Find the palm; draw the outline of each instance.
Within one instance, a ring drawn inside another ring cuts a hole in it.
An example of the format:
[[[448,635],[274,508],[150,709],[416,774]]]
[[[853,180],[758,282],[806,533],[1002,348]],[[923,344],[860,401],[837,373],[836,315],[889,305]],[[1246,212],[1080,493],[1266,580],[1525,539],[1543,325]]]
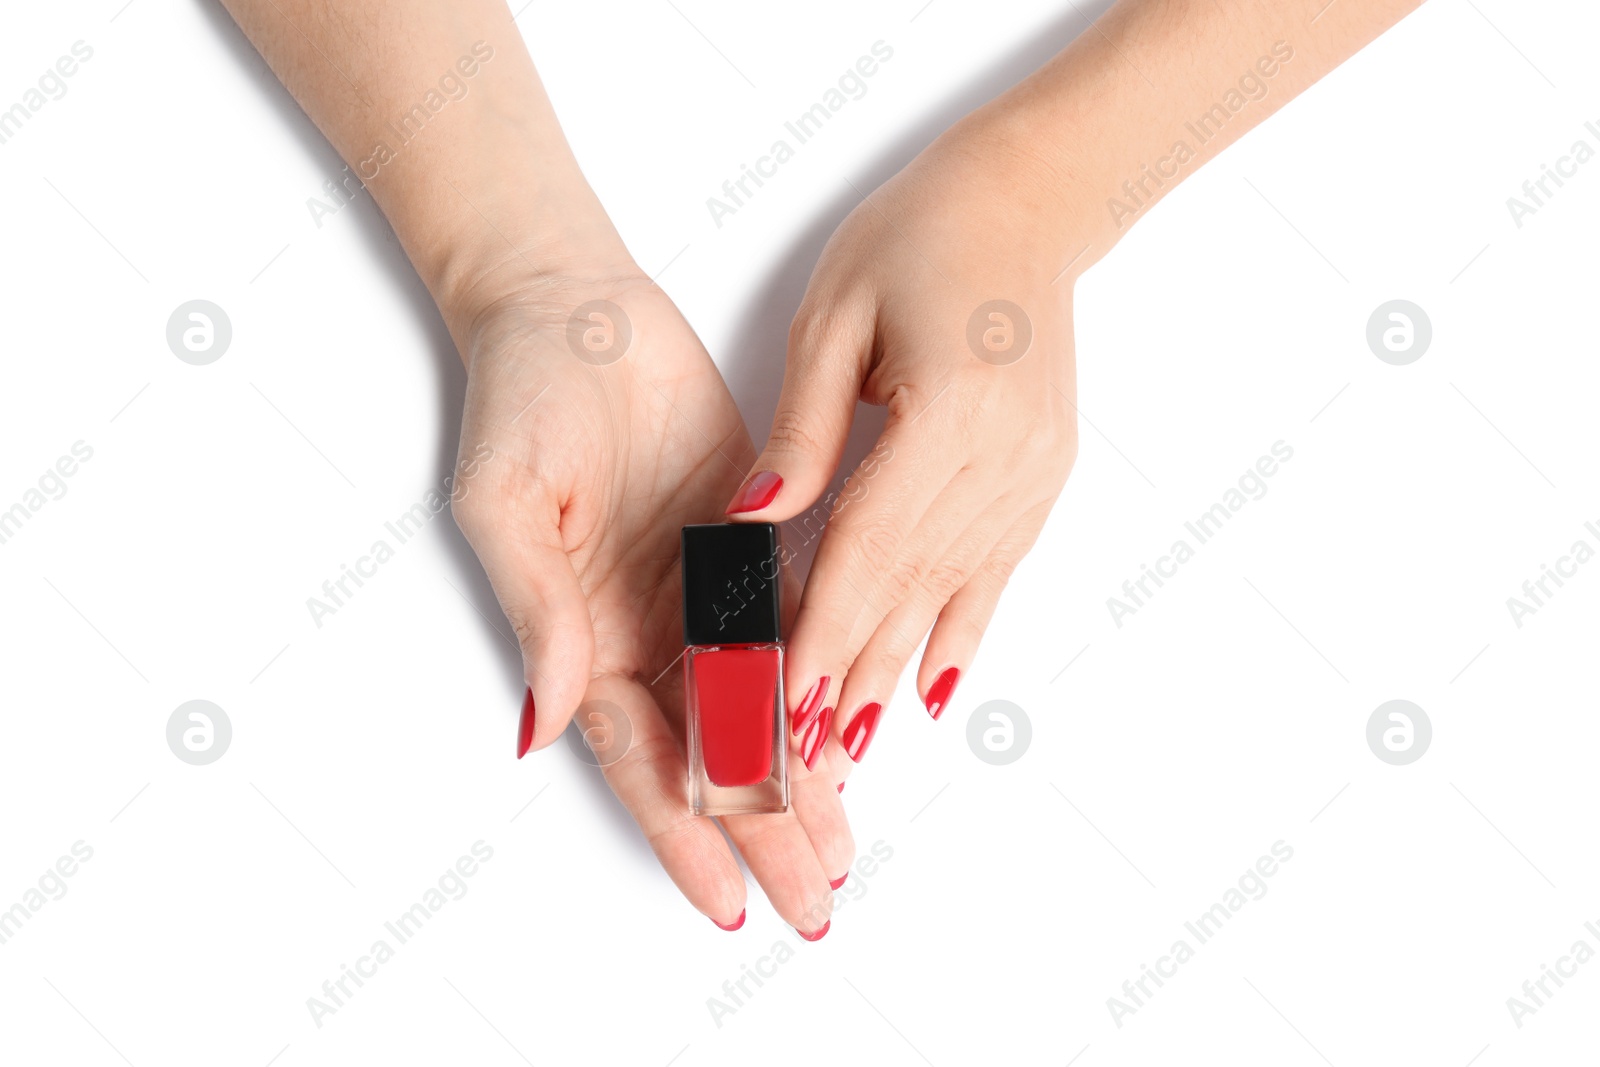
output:
[[[717,520],[754,459],[755,451],[730,394],[706,352],[669,299],[645,277],[630,276],[554,293],[530,288],[490,309],[467,334],[470,371],[462,444],[463,456],[490,454],[457,511],[518,634],[538,722],[530,731],[549,745],[582,703],[585,733],[611,785],[680,889],[704,913],[726,925],[743,909],[744,881],[723,837],[688,812],[682,692],[674,665],[681,653],[679,559],[681,526]],[[722,825],[781,914],[804,932],[826,927],[832,873],[847,868],[854,850],[830,772],[795,763],[788,814],[727,816]],[[567,328],[575,309],[597,299],[607,301],[632,335],[619,359],[571,345]]]
[[[631,327],[632,340],[622,358],[599,365],[579,359],[568,346],[565,312],[525,302],[503,309],[481,333],[472,376],[493,390],[480,406],[470,397],[463,445],[477,432],[495,449],[498,484],[513,486],[549,482],[560,504],[559,535],[587,599],[595,635],[594,676],[619,675],[649,683],[673,663],[681,651],[679,624],[679,531],[683,524],[715,520],[753,458],[754,448],[727,387],[698,339],[667,296],[645,279],[607,285],[602,297],[621,308]],[[677,686],[660,686],[661,694],[676,694]]]

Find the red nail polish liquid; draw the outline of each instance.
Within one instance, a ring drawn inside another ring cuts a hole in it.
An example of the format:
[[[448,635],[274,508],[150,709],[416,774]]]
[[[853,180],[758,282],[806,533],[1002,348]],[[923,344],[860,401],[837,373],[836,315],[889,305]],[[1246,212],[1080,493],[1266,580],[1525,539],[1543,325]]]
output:
[[[779,625],[779,546],[776,526],[764,523],[690,525],[682,529],[682,560],[686,703],[690,806],[695,815],[782,813],[788,808],[787,746],[784,734],[783,651]]]

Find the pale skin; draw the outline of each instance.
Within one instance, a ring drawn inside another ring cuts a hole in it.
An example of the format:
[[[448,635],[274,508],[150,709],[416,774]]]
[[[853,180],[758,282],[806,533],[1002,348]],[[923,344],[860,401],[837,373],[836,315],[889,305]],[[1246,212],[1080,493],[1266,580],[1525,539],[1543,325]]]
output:
[[[1071,302],[1075,280],[1177,183],[1417,6],[1421,0],[1245,0],[1123,0],[1039,71],[953,126],[844,219],[821,255],[790,332],[785,381],[770,439],[751,471],[778,473],[784,485],[770,505],[735,517],[779,522],[805,512],[836,472],[858,399],[889,407],[880,448],[894,455],[862,479],[859,501],[840,509],[821,541],[789,643],[788,678],[792,694],[830,677],[834,736],[825,753],[839,774],[854,768],[843,744],[859,709],[887,701],[917,645],[927,638],[916,680],[925,703],[942,673],[968,669],[1009,576],[1034,542],[1070,471],[1078,448]],[[967,342],[968,317],[996,297],[1020,306],[1032,327],[1028,354],[1005,366],[979,360]],[[1204,142],[1190,129],[1249,75],[1251,87],[1201,129]]]
[[[462,458],[484,455],[454,509],[518,638],[536,710],[532,748],[553,744],[585,701],[608,701],[626,716],[631,742],[600,753],[607,779],[690,904],[725,926],[744,913],[746,887],[728,843],[741,854],[777,913],[806,935],[829,923],[832,880],[847,872],[855,851],[837,788],[865,754],[850,727],[863,706],[886,703],[917,645],[927,638],[916,685],[925,700],[943,672],[969,668],[1008,576],[1034,542],[1074,463],[1077,438],[1071,299],[1075,280],[1184,177],[1412,10],[1421,0],[1308,1],[1123,0],[1040,71],[952,127],[845,219],[823,253],[792,326],[783,392],[769,441],[759,454],[714,363],[670,299],[635,263],[577,166],[504,0],[223,0],[226,7],[324,134],[364,180],[437,303],[467,369]],[[792,745],[790,812],[721,819],[727,838],[688,810],[683,742],[677,545],[682,524],[716,521],[747,480],[764,471],[783,478],[775,499],[737,520],[782,521],[810,511],[837,473],[857,399],[890,409],[870,482],[827,525],[802,596],[791,579],[787,692],[790,712],[826,676],[833,734],[810,769]],[[974,309],[997,298],[1024,309],[1033,340],[1015,362],[977,359],[966,338]],[[579,360],[568,343],[568,318],[594,299],[621,307],[633,334],[625,356],[612,362]],[[373,148],[397,140],[390,127],[451,71],[466,90],[377,168]],[[1203,144],[1183,130],[1252,73],[1268,90],[1229,115]],[[1176,140],[1188,140],[1192,158],[1171,161]]]

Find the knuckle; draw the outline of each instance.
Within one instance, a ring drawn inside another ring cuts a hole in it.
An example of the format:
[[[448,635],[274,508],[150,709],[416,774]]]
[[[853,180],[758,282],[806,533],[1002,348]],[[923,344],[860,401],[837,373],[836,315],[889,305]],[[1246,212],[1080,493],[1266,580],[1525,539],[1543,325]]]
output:
[[[502,609],[520,647],[526,651],[531,651],[535,634],[536,620],[532,612],[520,604],[502,605]]]
[[[929,568],[921,584],[923,595],[929,601],[941,604],[945,602],[957,591],[964,586],[969,576],[969,571],[965,560],[952,553],[938,560]]]
[[[650,831],[646,836],[652,850],[659,854],[669,850],[670,846],[679,841],[695,839],[700,829],[688,818],[673,820],[667,824]]]
[[[878,572],[881,576],[877,584],[877,591],[881,594],[885,607],[899,603],[916,591],[922,582],[924,574],[924,565],[921,561],[901,559],[884,571],[879,564]]]
[[[683,776],[675,764],[681,764],[682,758],[675,741],[669,737],[657,737],[645,740],[634,740],[620,757],[602,767],[608,778],[614,775],[625,776],[643,774],[660,777],[664,781],[677,781]],[[692,820],[686,820],[691,828],[695,826]]]
[[[666,823],[655,827],[646,832],[646,840],[655,854],[664,859],[676,853],[680,855],[689,854],[714,846],[707,836],[708,832],[700,820],[685,814],[672,816]],[[737,902],[736,891],[729,903]]]
[[[826,455],[829,450],[824,448],[820,435],[811,420],[792,407],[779,411],[775,417],[768,443],[768,450],[776,453],[807,455]]]
[[[980,566],[970,580],[975,585],[986,608],[985,614],[991,611],[1020,563],[1023,553],[1002,546],[989,556]]]
[[[966,571],[962,561],[953,554],[934,559],[905,560],[888,571],[879,587],[887,596],[886,605],[896,605],[907,602],[935,606],[943,604],[964,583]]]
[[[790,325],[788,337],[790,353],[804,358],[813,359],[828,351],[836,349],[850,337],[851,318],[842,311],[839,299],[826,297],[814,290],[808,290]]]
[[[1007,552],[994,554],[986,561],[982,568],[985,581],[991,585],[997,592],[1007,585],[1020,562],[1020,556]]]
[[[846,542],[851,573],[863,576],[882,575],[889,571],[901,539],[900,530],[889,516],[876,516],[859,521],[848,533]]]
[[[948,431],[960,442],[969,447],[993,433],[998,418],[1001,425],[1014,428],[1020,424],[1014,407],[1005,401],[994,382],[975,383],[967,381],[957,403],[951,404]]]
[[[826,333],[827,316],[821,309],[819,304],[812,301],[809,295],[803,300],[790,324],[788,335],[789,351],[794,354],[808,353],[815,350],[819,339]]]

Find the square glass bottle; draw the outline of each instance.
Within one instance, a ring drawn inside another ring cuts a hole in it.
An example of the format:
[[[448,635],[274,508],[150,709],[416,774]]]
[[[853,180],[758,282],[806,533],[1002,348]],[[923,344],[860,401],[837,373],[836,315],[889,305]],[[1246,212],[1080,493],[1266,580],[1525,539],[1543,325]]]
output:
[[[685,526],[682,531],[685,707],[688,739],[689,797],[694,815],[781,813],[788,809],[786,710],[783,683],[784,656],[780,627],[778,530],[771,523],[731,523]]]

